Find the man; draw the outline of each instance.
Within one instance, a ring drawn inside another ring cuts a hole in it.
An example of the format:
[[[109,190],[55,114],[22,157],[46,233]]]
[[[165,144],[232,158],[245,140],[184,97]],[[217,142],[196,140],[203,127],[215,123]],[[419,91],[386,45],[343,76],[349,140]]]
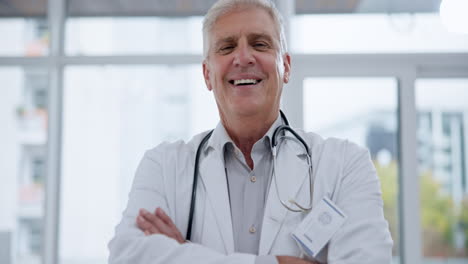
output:
[[[186,241],[196,152],[207,133],[199,134],[189,142],[164,143],[146,153],[136,173],[127,208],[110,244],[110,263],[299,263],[390,263],[392,242],[383,213],[379,182],[367,151],[348,142],[334,139],[325,140],[312,133],[296,132],[305,140],[312,153],[313,181],[308,181],[308,167],[299,144],[287,143],[279,150],[278,162],[284,170],[275,170],[276,178],[272,179],[273,165],[271,148],[273,133],[284,122],[278,113],[283,85],[290,80],[291,60],[287,50],[281,19],[273,4],[266,0],[219,0],[208,12],[204,21],[204,51],[203,74],[208,89],[214,93],[221,121],[201,149],[198,171],[199,179],[191,241]],[[305,253],[290,235],[311,211],[291,212],[280,203],[281,198],[295,198],[301,205],[308,205],[311,199],[315,207],[323,197],[327,197],[346,214],[347,218],[315,256]]]

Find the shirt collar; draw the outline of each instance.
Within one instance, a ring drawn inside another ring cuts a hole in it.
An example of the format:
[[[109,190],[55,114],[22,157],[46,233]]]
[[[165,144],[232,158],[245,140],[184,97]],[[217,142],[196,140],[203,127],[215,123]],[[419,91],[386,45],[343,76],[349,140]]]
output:
[[[207,143],[207,148],[205,148],[205,151],[212,149],[220,151],[222,153],[224,148],[226,144],[231,143],[235,145],[232,139],[231,139],[222,123],[220,121],[214,130],[213,133]],[[267,132],[259,141],[265,141],[265,144],[268,144],[268,149],[271,145],[271,139],[276,128],[283,124],[282,123],[281,117],[279,113],[277,118]]]

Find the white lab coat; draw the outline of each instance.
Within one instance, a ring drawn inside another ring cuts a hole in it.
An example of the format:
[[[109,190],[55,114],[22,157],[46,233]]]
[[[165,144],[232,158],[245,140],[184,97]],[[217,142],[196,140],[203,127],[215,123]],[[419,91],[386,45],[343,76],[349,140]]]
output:
[[[188,142],[164,143],[146,153],[138,168],[129,197],[128,205],[109,245],[110,252],[109,263],[153,264],[160,263],[219,263],[226,264],[231,263],[254,264],[255,255],[235,253],[232,226],[223,155],[220,150],[206,149],[202,152],[199,168],[200,171],[192,236],[193,243],[187,243],[180,245],[174,240],[162,235],[145,236],[137,227],[135,221],[141,207],[153,212],[156,207],[161,207],[167,212],[184,236],[187,230],[194,166],[195,154],[201,140],[206,133],[201,133]],[[315,180],[313,198],[314,205],[325,196],[329,198],[347,214],[348,218],[345,223],[335,234],[316,259],[322,263],[339,264],[343,263],[376,264],[391,262],[392,241],[387,223],[383,215],[383,206],[379,181],[367,150],[347,141],[335,139],[324,140],[316,134],[296,130],[305,140],[311,149]],[[279,202],[274,183],[271,183],[266,204],[259,249],[259,255],[286,255],[302,257],[301,252],[290,234],[305,216],[305,213],[296,213],[288,211]],[[281,198],[287,201],[291,195],[301,204],[308,205],[310,194],[306,160],[301,146],[291,141],[286,141],[279,150],[277,179]]]

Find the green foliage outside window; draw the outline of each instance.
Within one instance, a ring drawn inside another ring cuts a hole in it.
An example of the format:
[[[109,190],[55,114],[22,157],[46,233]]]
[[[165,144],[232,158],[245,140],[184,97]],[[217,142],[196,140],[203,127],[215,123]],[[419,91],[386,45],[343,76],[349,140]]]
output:
[[[420,199],[423,254],[424,257],[438,258],[455,257],[468,257],[468,196],[465,196],[463,202],[458,205],[454,204],[451,194],[445,191],[437,180],[433,176],[432,171],[421,172],[420,179]],[[386,166],[382,166],[377,161],[375,164],[381,183],[384,206],[384,213],[390,227],[390,231],[394,240],[394,254],[398,254],[395,250],[399,248],[398,242],[398,216],[397,212],[398,204],[398,166],[395,161]],[[463,233],[464,245],[460,248],[460,243],[457,244],[455,234],[460,231]]]

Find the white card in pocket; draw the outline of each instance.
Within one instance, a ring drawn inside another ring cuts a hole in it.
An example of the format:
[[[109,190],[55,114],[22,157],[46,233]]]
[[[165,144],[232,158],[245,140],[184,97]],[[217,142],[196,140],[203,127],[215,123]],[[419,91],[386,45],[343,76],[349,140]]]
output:
[[[318,204],[313,207],[312,211],[308,214],[294,231],[292,235],[300,248],[309,256],[315,258],[320,251],[328,242],[344,223],[347,217],[331,200],[326,197],[324,197]]]

